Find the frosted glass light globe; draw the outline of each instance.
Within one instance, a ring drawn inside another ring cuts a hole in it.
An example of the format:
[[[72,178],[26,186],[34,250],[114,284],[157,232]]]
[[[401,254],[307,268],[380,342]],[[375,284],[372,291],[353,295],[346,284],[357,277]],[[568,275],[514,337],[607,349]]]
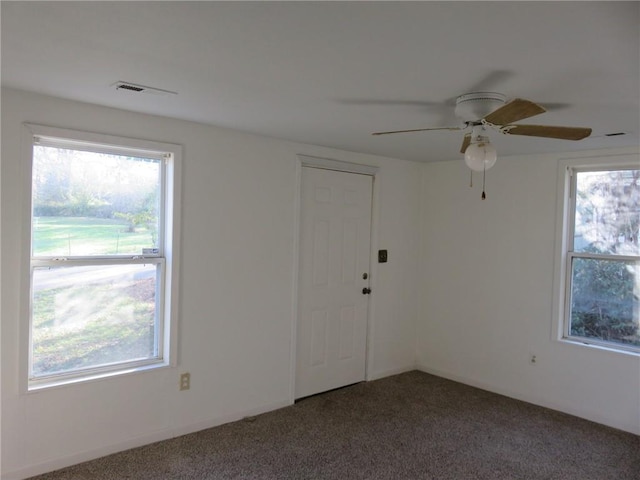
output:
[[[465,162],[470,169],[481,172],[482,171],[490,169],[495,163],[497,159],[497,153],[495,148],[487,141],[483,140],[477,143],[473,143],[468,146],[465,152]]]

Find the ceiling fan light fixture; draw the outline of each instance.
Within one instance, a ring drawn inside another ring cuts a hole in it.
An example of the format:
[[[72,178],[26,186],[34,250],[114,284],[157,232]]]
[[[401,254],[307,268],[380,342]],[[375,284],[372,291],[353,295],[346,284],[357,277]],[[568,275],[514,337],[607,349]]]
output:
[[[470,144],[465,151],[465,163],[471,170],[480,172],[488,170],[496,163],[497,157],[497,153],[495,148],[489,141],[487,137],[478,137],[478,139]]]

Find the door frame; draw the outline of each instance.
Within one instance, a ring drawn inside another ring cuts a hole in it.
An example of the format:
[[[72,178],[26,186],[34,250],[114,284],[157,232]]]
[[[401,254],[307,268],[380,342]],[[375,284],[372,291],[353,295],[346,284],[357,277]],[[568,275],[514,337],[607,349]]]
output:
[[[297,330],[299,310],[298,300],[299,286],[299,266],[302,184],[302,168],[315,168],[357,174],[372,176],[371,229],[369,268],[371,293],[367,310],[365,380],[371,380],[373,368],[373,340],[375,295],[377,279],[377,264],[374,253],[378,250],[377,236],[378,231],[379,191],[377,175],[380,169],[376,166],[346,162],[338,160],[301,154],[297,154],[296,169],[296,181],[294,205],[294,215],[293,270],[292,309],[290,358],[289,404],[293,404],[295,400],[295,389],[297,350]]]

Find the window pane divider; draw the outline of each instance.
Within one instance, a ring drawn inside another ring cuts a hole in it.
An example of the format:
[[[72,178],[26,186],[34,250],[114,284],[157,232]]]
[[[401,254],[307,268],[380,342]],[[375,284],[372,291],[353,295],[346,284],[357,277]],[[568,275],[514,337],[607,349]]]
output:
[[[629,255],[607,254],[594,253],[582,252],[568,252],[568,255],[572,258],[598,259],[602,260],[623,261],[621,262],[632,261],[640,261],[640,256]]]
[[[134,258],[130,257],[121,258],[99,257],[69,257],[64,260],[57,258],[41,258],[37,257],[32,259],[31,263],[33,267],[63,267],[66,265],[80,266],[103,265],[118,265],[147,264],[163,264],[165,259],[162,257],[138,257]]]

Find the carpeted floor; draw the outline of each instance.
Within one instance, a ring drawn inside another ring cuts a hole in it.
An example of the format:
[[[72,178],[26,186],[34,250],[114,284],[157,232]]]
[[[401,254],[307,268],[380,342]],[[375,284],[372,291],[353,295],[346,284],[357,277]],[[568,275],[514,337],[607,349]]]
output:
[[[372,382],[359,384],[305,399],[290,407],[174,439],[131,450],[33,478],[38,480],[205,479],[330,479],[521,480],[537,479],[560,480],[640,480],[640,437],[420,372],[415,371]]]

